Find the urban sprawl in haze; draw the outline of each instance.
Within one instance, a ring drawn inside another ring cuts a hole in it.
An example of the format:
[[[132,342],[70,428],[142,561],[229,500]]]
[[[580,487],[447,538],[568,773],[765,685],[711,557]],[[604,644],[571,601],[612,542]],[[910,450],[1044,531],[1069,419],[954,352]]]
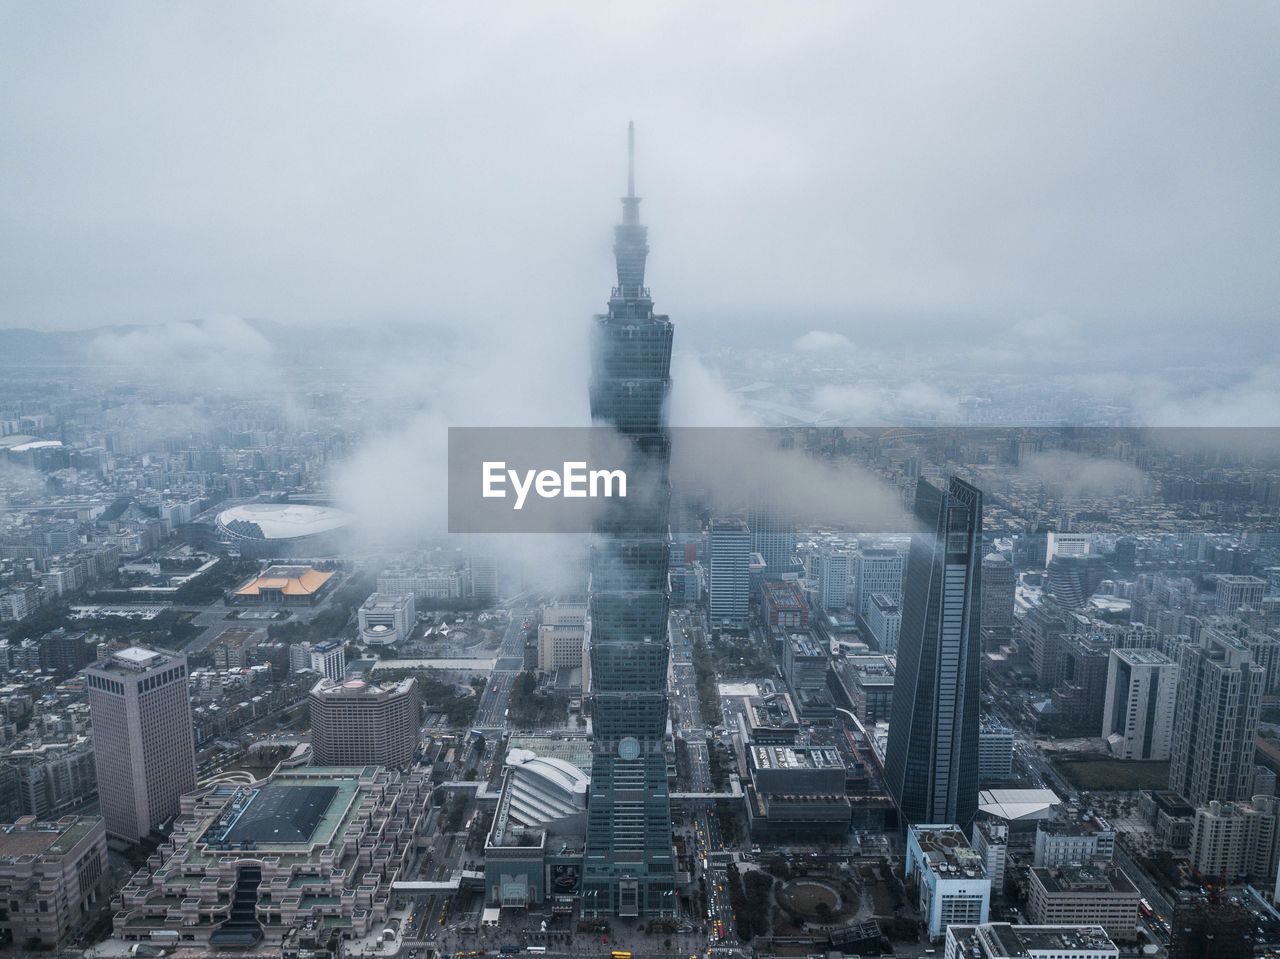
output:
[[[1250,216],[1279,212],[1274,170],[1254,171],[1253,137],[1275,147],[1276,112],[1241,133],[1178,149],[1129,199],[1092,205],[1127,144],[1161,137],[1154,103],[1217,95],[1268,63],[1265,32],[1171,15],[1184,36],[1164,39],[1195,68],[1228,78],[1194,89],[1135,52],[1150,85],[1101,64],[1141,31],[1127,10],[1086,4],[1014,58],[1018,40],[941,10],[927,38],[894,16],[765,8],[668,12],[743,89],[687,62],[690,41],[632,10],[546,25],[513,12],[478,48],[446,17],[401,9],[385,21],[326,5],[279,74],[313,85],[324,106],[293,100],[257,59],[274,63],[281,25],[239,23],[245,11],[177,3],[145,26],[114,2],[95,32],[46,9],[4,11],[0,40],[30,96],[1,135],[44,208],[0,200],[21,235],[0,294],[0,956],[769,959],[769,957],[940,956],[946,959],[1235,959],[1280,956],[1280,387],[1276,387],[1274,256],[1266,272],[1245,252],[1210,279],[1161,224],[1166,203],[1199,210],[1197,170],[1227,165],[1209,242],[1278,251]],[[468,529],[448,451],[473,438],[519,494],[508,533]],[[140,33],[181,42],[193,60],[189,77],[161,52],[126,65],[116,53],[101,77],[69,64],[76,51]],[[907,114],[914,95],[948,134],[947,148],[840,90],[921,70],[885,96]],[[1050,103],[1042,115],[984,117],[991,79],[972,65],[999,47],[1003,84],[1029,85]],[[1101,160],[1049,159],[1096,97]],[[204,132],[163,151],[193,168],[175,180],[147,153],[152,122]],[[538,62],[524,79],[510,61],[562,52],[564,69],[599,89],[571,94]],[[1065,94],[1026,57],[1069,63],[1097,85]],[[347,92],[310,58],[342,49],[361,65]],[[202,34],[255,33],[224,74],[206,58],[229,47]],[[971,195],[937,164],[991,163]],[[267,315],[186,318],[240,296]],[[347,118],[349,129],[264,119],[265,112]],[[946,104],[972,83],[971,141]],[[147,90],[136,126],[103,99]],[[557,532],[518,525],[557,497]],[[58,165],[101,156],[101,185]],[[280,156],[270,190],[244,172]],[[839,117],[845,95],[859,123],[850,149]],[[609,256],[607,200],[625,183]],[[422,93],[366,96],[430,74]],[[1026,310],[1031,275],[1042,280],[1045,309]],[[171,223],[140,245],[137,218]],[[1224,320],[1194,311],[1220,291]],[[204,217],[196,245],[177,221]]]

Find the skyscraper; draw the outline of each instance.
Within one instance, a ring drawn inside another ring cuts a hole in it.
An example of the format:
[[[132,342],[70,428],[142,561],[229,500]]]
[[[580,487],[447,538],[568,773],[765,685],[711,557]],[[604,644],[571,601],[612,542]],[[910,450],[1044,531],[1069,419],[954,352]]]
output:
[[[1202,628],[1198,643],[1184,645],[1179,651],[1178,688],[1174,717],[1169,786],[1195,807],[1214,801],[1236,801],[1250,798],[1254,749],[1260,716],[1260,704],[1265,671],[1252,660],[1251,652],[1241,640],[1209,627]]]
[[[583,881],[583,913],[589,916],[674,916],[676,907],[672,827],[663,740],[668,712],[666,685],[669,651],[667,631],[668,581],[669,444],[665,407],[669,389],[673,326],[667,316],[655,314],[644,280],[648,231],[639,221],[639,200],[634,191],[634,128],[629,129],[628,193],[623,199],[623,222],[615,228],[616,283],[605,314],[594,318],[590,402],[594,423],[613,428],[632,453],[628,474],[637,476],[627,497],[611,500],[593,526],[588,612],[588,630],[594,740]]]
[[[982,572],[982,626],[988,630],[997,629],[1010,630],[1015,622],[1014,612],[1016,597],[1017,574],[1007,557],[1000,553],[992,552],[983,559]]]
[[[858,614],[864,618],[869,615],[872,595],[882,593],[895,602],[900,602],[903,588],[904,560],[903,554],[896,549],[867,547],[860,547],[854,557],[854,570],[856,585],[856,605]]]
[[[712,625],[739,630],[745,626],[749,608],[751,535],[745,522],[736,518],[716,518],[711,521],[709,540],[709,612]]]
[[[954,476],[945,491],[922,479],[918,482],[914,513],[923,530],[913,537],[908,558],[886,760],[886,781],[906,823],[956,823],[967,829],[977,807],[980,674],[980,618],[982,493]]]
[[[829,547],[822,550],[817,557],[818,573],[818,591],[819,601],[823,609],[832,610],[840,610],[849,605],[851,576],[851,557],[849,551],[839,548]],[[898,593],[900,592],[900,577]]]
[[[135,843],[179,812],[179,797],[195,788],[195,757],[186,658],[135,646],[112,653],[107,660],[86,668],[85,675],[95,753],[95,764],[102,812],[108,834]]]
[[[419,698],[416,680],[411,678],[384,685],[357,679],[345,682],[325,678],[318,681],[309,694],[308,703],[312,732],[312,762],[318,766],[359,766],[372,765],[404,768],[413,760],[419,740]]]
[[[780,579],[791,570],[796,547],[796,526],[777,505],[761,496],[757,496],[748,512],[747,522],[751,532],[751,548],[753,552],[759,553],[765,564],[765,576],[769,579]]]

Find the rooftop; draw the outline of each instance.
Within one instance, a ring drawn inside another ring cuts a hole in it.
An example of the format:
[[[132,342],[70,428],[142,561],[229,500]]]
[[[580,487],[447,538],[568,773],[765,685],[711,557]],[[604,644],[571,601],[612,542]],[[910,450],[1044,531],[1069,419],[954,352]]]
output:
[[[34,817],[26,816],[11,824],[0,826],[0,862],[11,861],[23,857],[46,857],[55,858],[66,854],[92,830],[101,821],[94,817],[67,816],[57,821],[37,821]]]
[[[338,832],[360,788],[360,776],[366,771],[359,768],[308,767],[279,773],[263,785],[236,787],[217,815],[213,816],[201,836],[200,843],[211,850],[243,848],[288,850],[305,852],[314,847],[328,845]]]
[[[1158,811],[1175,818],[1189,818],[1195,815],[1195,808],[1176,792],[1169,790],[1150,790],[1143,794],[1154,804]]]
[[[968,878],[985,877],[985,868],[982,857],[972,849],[967,838],[961,829],[956,825],[927,824],[911,827],[910,834],[928,864],[930,870],[939,874],[962,873]]]
[[[412,677],[397,682],[383,683],[361,679],[348,679],[344,681],[322,678],[309,690],[312,696],[324,698],[374,698],[407,694],[413,689],[415,681]]]
[[[1037,881],[1050,893],[1071,893],[1122,894],[1139,895],[1137,888],[1124,872],[1116,867],[1091,866],[1065,866],[1057,868],[1043,867],[1032,867],[1031,872]]]
[[[851,671],[858,684],[863,686],[882,685],[893,686],[895,674],[895,659],[890,655],[874,655],[848,656],[841,663],[842,668]]]
[[[258,576],[251,579],[236,590],[236,595],[245,596],[257,596],[264,590],[279,590],[285,595],[311,595],[317,592],[334,576],[333,572],[321,571],[309,566],[294,566],[276,565],[268,568]]]
[[[821,769],[844,768],[837,749],[831,747],[799,747],[775,745],[753,745],[751,750],[756,768],[761,770],[776,769]]]
[[[592,750],[591,741],[583,736],[579,738],[529,735],[513,735],[508,744],[508,752],[526,751],[545,759],[557,759],[567,761],[589,776],[592,764]]]
[[[256,526],[256,537],[268,540],[295,538],[327,532],[345,527],[350,523],[350,516],[341,510],[313,505],[251,503],[229,508],[218,515],[217,524],[234,532],[247,531]]]
[[[1059,797],[1051,789],[994,789],[979,792],[979,811],[1008,820],[1043,818],[1048,816],[1052,808],[1060,802]]]
[[[1033,952],[1046,953],[1069,953],[1073,951],[1098,951],[1116,948],[1101,926],[1055,926],[1011,925],[1007,923],[990,923],[979,926],[951,925],[948,932],[960,943],[965,955],[975,948],[981,950],[975,954],[992,959],[1022,959]]]
[[[1088,835],[1108,831],[1114,831],[1108,822],[1095,814],[1088,812],[1081,813],[1077,811],[1065,810],[1060,815],[1038,821],[1037,828],[1041,831],[1056,835]]]
[[[412,594],[395,595],[375,592],[364,601],[362,608],[366,610],[394,610],[404,606],[412,599]]]
[[[95,664],[92,668],[100,672],[114,673],[118,675],[140,673],[176,662],[177,658],[169,654],[139,646],[132,646],[124,649],[112,651],[106,660]]]
[[[1116,656],[1132,665],[1167,665],[1173,662],[1168,656],[1156,650],[1148,649],[1114,649]]]
[[[827,659],[827,647],[812,635],[803,633],[792,633],[789,638],[789,642],[795,655],[823,659]]]
[[[881,592],[871,594],[871,602],[884,613],[889,614],[897,612],[899,608],[899,604],[892,599],[889,595]]]

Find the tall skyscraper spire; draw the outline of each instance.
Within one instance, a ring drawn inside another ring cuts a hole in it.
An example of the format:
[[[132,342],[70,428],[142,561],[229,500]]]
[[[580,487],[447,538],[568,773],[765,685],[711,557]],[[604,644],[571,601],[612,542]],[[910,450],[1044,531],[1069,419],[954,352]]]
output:
[[[635,195],[634,156],[634,123],[629,123],[628,136],[628,184],[627,195],[622,198],[623,212],[622,223],[615,227],[614,253],[617,266],[618,283],[612,298],[616,300],[648,300],[648,290],[644,288],[645,265],[649,248],[647,244],[647,228],[640,223],[639,212],[640,197]]]
[[[673,327],[668,317],[656,315],[643,280],[648,238],[638,216],[639,198],[634,196],[634,126],[629,128],[628,194],[623,200],[623,223],[614,229],[618,284],[612,291],[607,313],[594,318],[590,404],[594,423],[609,427],[632,451],[627,475],[635,477],[631,494],[608,505],[593,526],[587,623],[593,732],[593,753],[582,891],[584,915],[672,917],[676,915],[674,858],[664,739],[669,706],[667,696],[668,642],[668,449],[665,408],[669,387]]]
[[[634,122],[630,120],[628,128],[628,198],[635,198],[635,180],[634,176],[635,160],[635,129]]]

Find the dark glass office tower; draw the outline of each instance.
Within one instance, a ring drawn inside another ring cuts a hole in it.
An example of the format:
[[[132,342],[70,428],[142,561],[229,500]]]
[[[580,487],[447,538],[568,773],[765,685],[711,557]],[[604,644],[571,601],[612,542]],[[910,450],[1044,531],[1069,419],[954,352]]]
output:
[[[954,476],[944,490],[922,479],[918,483],[914,513],[923,530],[913,537],[905,577],[902,618],[885,765],[887,785],[907,823],[958,824],[967,830],[977,808],[980,675],[980,612],[982,521],[982,493]]]
[[[669,388],[673,327],[667,316],[656,315],[644,279],[648,231],[639,221],[639,199],[634,192],[634,132],[629,130],[628,194],[623,199],[623,222],[615,228],[616,283],[605,314],[594,318],[590,406],[595,425],[614,427],[610,440],[620,442],[629,452],[627,498],[610,500],[593,527],[588,612],[591,700],[594,740],[583,883],[583,915],[670,916],[676,912],[670,802],[663,745],[667,717],[669,445],[665,409]]]

